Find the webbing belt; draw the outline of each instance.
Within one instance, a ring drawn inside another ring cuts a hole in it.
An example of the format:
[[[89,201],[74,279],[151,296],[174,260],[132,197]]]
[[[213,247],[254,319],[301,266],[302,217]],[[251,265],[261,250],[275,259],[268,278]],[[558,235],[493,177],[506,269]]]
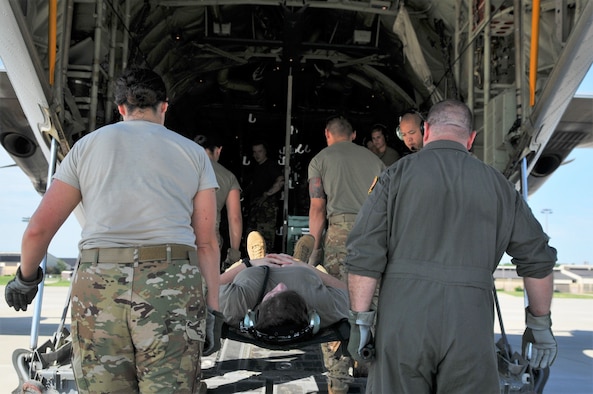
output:
[[[329,224],[333,224],[350,222],[354,222],[356,218],[357,214],[345,213],[347,214],[338,214],[330,216],[328,220]]]
[[[104,248],[82,249],[80,262],[105,263],[127,263],[162,260],[179,260],[188,259],[190,252],[195,252],[195,248],[187,245],[174,244],[158,245],[139,247],[111,248]]]

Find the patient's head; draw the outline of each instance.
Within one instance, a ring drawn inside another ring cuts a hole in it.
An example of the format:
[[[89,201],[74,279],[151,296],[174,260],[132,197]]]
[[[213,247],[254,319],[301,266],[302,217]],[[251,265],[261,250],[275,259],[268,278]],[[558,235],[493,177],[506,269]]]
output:
[[[265,298],[258,308],[257,321],[254,328],[259,331],[270,333],[280,328],[284,328],[291,327],[296,330],[309,326],[308,307],[303,297],[293,290],[284,290],[275,293],[270,297]]]

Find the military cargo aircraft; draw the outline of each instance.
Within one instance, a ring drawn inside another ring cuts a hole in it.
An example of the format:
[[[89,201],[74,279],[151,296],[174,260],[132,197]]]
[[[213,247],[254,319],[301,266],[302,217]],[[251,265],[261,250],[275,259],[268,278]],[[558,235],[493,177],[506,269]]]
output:
[[[169,107],[166,126],[191,139],[198,134],[215,133],[224,137],[226,147],[220,162],[234,172],[242,183],[251,159],[251,142],[264,140],[274,151],[271,156],[284,166],[284,208],[278,221],[283,248],[287,245],[288,216],[308,215],[307,164],[324,145],[323,130],[327,117],[342,113],[354,124],[360,144],[374,123],[385,124],[392,137],[390,143],[404,155],[407,149],[395,134],[399,117],[410,108],[426,114],[431,105],[445,98],[463,99],[473,111],[477,137],[472,150],[477,157],[496,168],[526,192],[533,193],[560,166],[573,148],[593,144],[593,97],[573,97],[593,61],[593,3],[585,0],[328,0],[252,0],[136,0],[9,0],[0,2],[0,56],[7,70],[0,73],[0,142],[41,195],[45,192],[49,173],[77,140],[101,126],[120,120],[113,99],[113,82],[126,66],[149,67],[163,76],[169,89]],[[85,221],[80,206],[76,211],[79,222]]]
[[[520,179],[521,163],[525,158],[531,193],[559,166],[573,148],[592,143],[590,98],[572,98],[593,60],[593,3],[585,0],[481,0],[331,1],[134,0],[9,0],[1,3],[0,56],[7,69],[0,76],[0,142],[40,193],[45,192],[52,139],[57,142],[56,157],[58,162],[78,139],[101,126],[119,120],[113,102],[111,82],[127,66],[144,66],[159,72],[168,83],[170,106],[167,126],[190,138],[199,133],[215,132],[227,137],[231,160],[241,161],[250,140],[265,137],[282,153],[280,158],[322,148],[324,119],[336,112],[348,116],[360,135],[376,123],[384,123],[394,132],[400,115],[411,107],[425,113],[433,103],[450,96],[464,101],[473,109],[478,136],[472,153],[516,182]],[[295,166],[294,177],[305,175]]]
[[[113,102],[112,82],[125,68],[135,66],[151,68],[163,76],[168,88],[170,107],[165,125],[188,138],[204,133],[224,135],[227,147],[220,161],[240,176],[250,157],[250,141],[265,139],[275,148],[286,175],[284,216],[298,214],[308,207],[290,191],[306,181],[308,160],[324,146],[323,131],[325,119],[337,113],[348,117],[361,137],[376,123],[385,124],[395,137],[390,143],[404,150],[395,136],[399,116],[412,108],[425,114],[431,105],[445,98],[456,98],[467,103],[474,113],[474,127],[478,133],[472,154],[497,169],[526,192],[533,193],[562,163],[574,148],[593,144],[593,97],[573,97],[593,61],[593,1],[583,0],[147,0],[0,0],[0,56],[7,70],[0,73],[0,142],[41,195],[46,190],[49,174],[80,138],[104,125],[120,120]],[[77,215],[82,222],[85,216],[79,208]]]

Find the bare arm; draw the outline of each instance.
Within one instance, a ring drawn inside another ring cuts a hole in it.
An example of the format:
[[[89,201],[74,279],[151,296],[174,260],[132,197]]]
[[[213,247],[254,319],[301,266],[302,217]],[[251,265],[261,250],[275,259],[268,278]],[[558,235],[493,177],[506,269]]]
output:
[[[542,316],[548,314],[550,311],[553,294],[553,272],[547,276],[541,279],[525,277],[523,280],[529,303],[529,309],[532,315],[537,316]]]
[[[341,289],[347,289],[346,283],[306,263],[300,261],[293,258],[292,260],[287,263],[281,266],[286,266],[290,265],[295,266],[299,266],[304,268],[309,269],[316,273],[317,275],[322,281],[325,286],[330,287]],[[270,253],[269,257],[275,257],[276,255]]]
[[[329,287],[330,287],[347,290],[347,286],[346,283],[326,273],[325,273],[314,267],[305,263],[301,263],[303,264],[316,272],[316,273],[325,285]]]
[[[240,263],[236,263],[238,264],[235,264],[220,275],[220,285],[223,285],[231,283],[238,274],[242,271],[247,268],[244,264]]]
[[[312,178],[309,183],[310,206],[309,215],[309,229],[310,233],[315,239],[314,250],[321,248],[322,235],[326,225],[326,195],[323,188],[321,178]]]
[[[219,310],[219,269],[220,253],[217,240],[215,227],[216,219],[216,207],[215,188],[199,191],[194,198],[193,204],[192,225],[196,238],[198,261],[200,272],[206,283],[207,288],[206,301],[208,306],[215,310]]]
[[[322,281],[325,286],[341,289],[346,289],[347,287],[345,283],[338,279],[317,269],[314,267],[298,260],[287,254],[268,254],[265,258],[250,260],[250,263],[255,267],[266,265],[274,269],[279,269],[285,266],[299,266],[313,271]],[[226,284],[231,283],[237,275],[240,272],[247,268],[244,264],[238,264],[221,275],[220,284]]]
[[[281,175],[277,177],[274,183],[271,188],[267,191],[267,195],[271,196],[281,190],[284,185],[284,177],[285,176]]]
[[[282,175],[277,177],[271,188],[263,192],[263,194],[256,199],[256,204],[259,206],[269,197],[275,194],[282,189],[282,188],[284,184],[284,178]]]
[[[229,231],[230,247],[237,250],[239,249],[242,235],[243,228],[241,208],[240,197],[240,189],[232,189],[228,195],[225,203],[229,226]]]
[[[370,277],[353,274],[348,274],[348,286],[350,301],[350,309],[355,312],[365,312],[370,310],[373,297],[377,283],[377,279]]]
[[[74,209],[80,202],[82,198],[80,191],[74,187],[64,182],[58,180],[54,180],[42,199],[37,209],[30,219],[27,227],[23,235],[21,249],[21,274],[25,280],[36,277],[37,273],[37,269],[46,253],[51,240],[58,230]]]
[[[262,258],[250,260],[250,264],[254,267],[264,266],[268,266],[272,268],[276,268],[280,267],[285,264],[291,263],[294,259],[293,257],[285,254],[270,254]],[[235,264],[230,268],[225,271],[220,277],[220,284],[226,284],[231,283],[238,274],[242,271],[247,268],[245,264],[239,263],[240,264]]]

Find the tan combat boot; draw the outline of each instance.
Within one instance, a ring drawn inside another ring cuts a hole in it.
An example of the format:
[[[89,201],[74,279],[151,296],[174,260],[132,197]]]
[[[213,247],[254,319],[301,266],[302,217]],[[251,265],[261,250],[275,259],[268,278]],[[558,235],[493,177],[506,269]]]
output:
[[[266,251],[266,245],[265,240],[261,234],[257,231],[253,231],[248,234],[247,241],[247,252],[250,259],[257,259],[265,257]]]
[[[314,244],[314,237],[309,234],[305,234],[300,237],[296,243],[294,248],[293,257],[303,262],[307,263],[310,256],[313,250]]]

